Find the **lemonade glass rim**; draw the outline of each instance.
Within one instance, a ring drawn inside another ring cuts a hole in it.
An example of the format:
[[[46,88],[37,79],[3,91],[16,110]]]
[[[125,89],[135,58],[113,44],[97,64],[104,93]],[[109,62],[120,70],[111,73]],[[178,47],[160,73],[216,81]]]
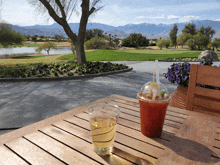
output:
[[[116,105],[107,103],[95,103],[97,104],[93,104],[87,107],[87,113],[91,115],[93,115],[91,111],[89,111],[89,109],[98,105],[112,106],[117,109],[119,110],[117,111],[113,111],[111,112],[116,112],[111,114],[105,115],[96,115],[94,116],[105,117],[113,117],[119,115],[120,111],[121,113],[121,108]]]

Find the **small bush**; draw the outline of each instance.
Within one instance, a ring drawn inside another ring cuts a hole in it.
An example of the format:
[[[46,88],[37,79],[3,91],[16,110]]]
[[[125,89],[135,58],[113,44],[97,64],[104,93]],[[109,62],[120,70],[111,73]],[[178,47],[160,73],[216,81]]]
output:
[[[104,47],[106,47],[110,44],[109,43],[106,39],[107,38],[99,37],[94,37],[92,38],[85,43],[85,48],[88,49],[100,49]]]
[[[53,73],[55,74],[53,75],[58,76],[58,73],[56,72]]]
[[[71,71],[69,74],[68,72],[68,76],[73,76],[74,75]]]

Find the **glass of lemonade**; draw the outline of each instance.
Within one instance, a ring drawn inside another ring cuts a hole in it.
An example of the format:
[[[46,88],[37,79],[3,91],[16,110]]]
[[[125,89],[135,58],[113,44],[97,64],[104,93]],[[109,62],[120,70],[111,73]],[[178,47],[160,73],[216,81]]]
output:
[[[116,125],[121,109],[116,105],[104,103],[97,103],[99,104],[94,104],[90,106],[87,108],[87,112],[89,113],[92,136],[92,142],[94,151],[99,155],[110,155],[113,151],[113,147],[116,130]]]

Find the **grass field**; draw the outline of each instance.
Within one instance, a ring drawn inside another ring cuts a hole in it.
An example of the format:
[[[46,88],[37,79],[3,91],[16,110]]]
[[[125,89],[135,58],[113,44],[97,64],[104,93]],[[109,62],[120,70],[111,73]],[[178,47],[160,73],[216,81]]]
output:
[[[163,60],[167,58],[197,58],[200,54],[203,51],[192,51],[185,49],[162,49],[164,50],[155,49],[151,50],[147,49],[130,49],[108,50],[102,50],[98,50],[88,51],[87,49],[86,53],[86,57],[87,61],[146,61]],[[21,64],[28,65],[32,63],[43,63],[47,64],[55,62],[68,61],[75,61],[74,57],[72,53],[65,53],[67,54],[55,55],[26,55],[22,57],[21,56],[13,59],[0,59],[0,65],[10,65]],[[220,52],[216,52],[218,56],[219,58],[220,56]]]
[[[91,52],[87,52],[86,55],[87,60],[90,61],[136,61],[140,61],[159,60],[163,60],[167,58],[187,58],[191,57],[192,58],[196,58],[200,55],[202,51],[176,50],[171,49],[163,50],[158,50],[136,49],[129,49],[127,50],[96,50]],[[220,58],[220,52],[217,52],[217,54]]]

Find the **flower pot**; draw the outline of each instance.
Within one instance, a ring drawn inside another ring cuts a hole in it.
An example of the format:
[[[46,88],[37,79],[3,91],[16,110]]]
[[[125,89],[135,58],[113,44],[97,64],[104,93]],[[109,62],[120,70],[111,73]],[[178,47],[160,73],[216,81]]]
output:
[[[178,86],[176,90],[173,93],[171,97],[171,101],[169,105],[170,106],[182,109],[186,109],[186,103],[187,93],[188,87],[180,86]]]

